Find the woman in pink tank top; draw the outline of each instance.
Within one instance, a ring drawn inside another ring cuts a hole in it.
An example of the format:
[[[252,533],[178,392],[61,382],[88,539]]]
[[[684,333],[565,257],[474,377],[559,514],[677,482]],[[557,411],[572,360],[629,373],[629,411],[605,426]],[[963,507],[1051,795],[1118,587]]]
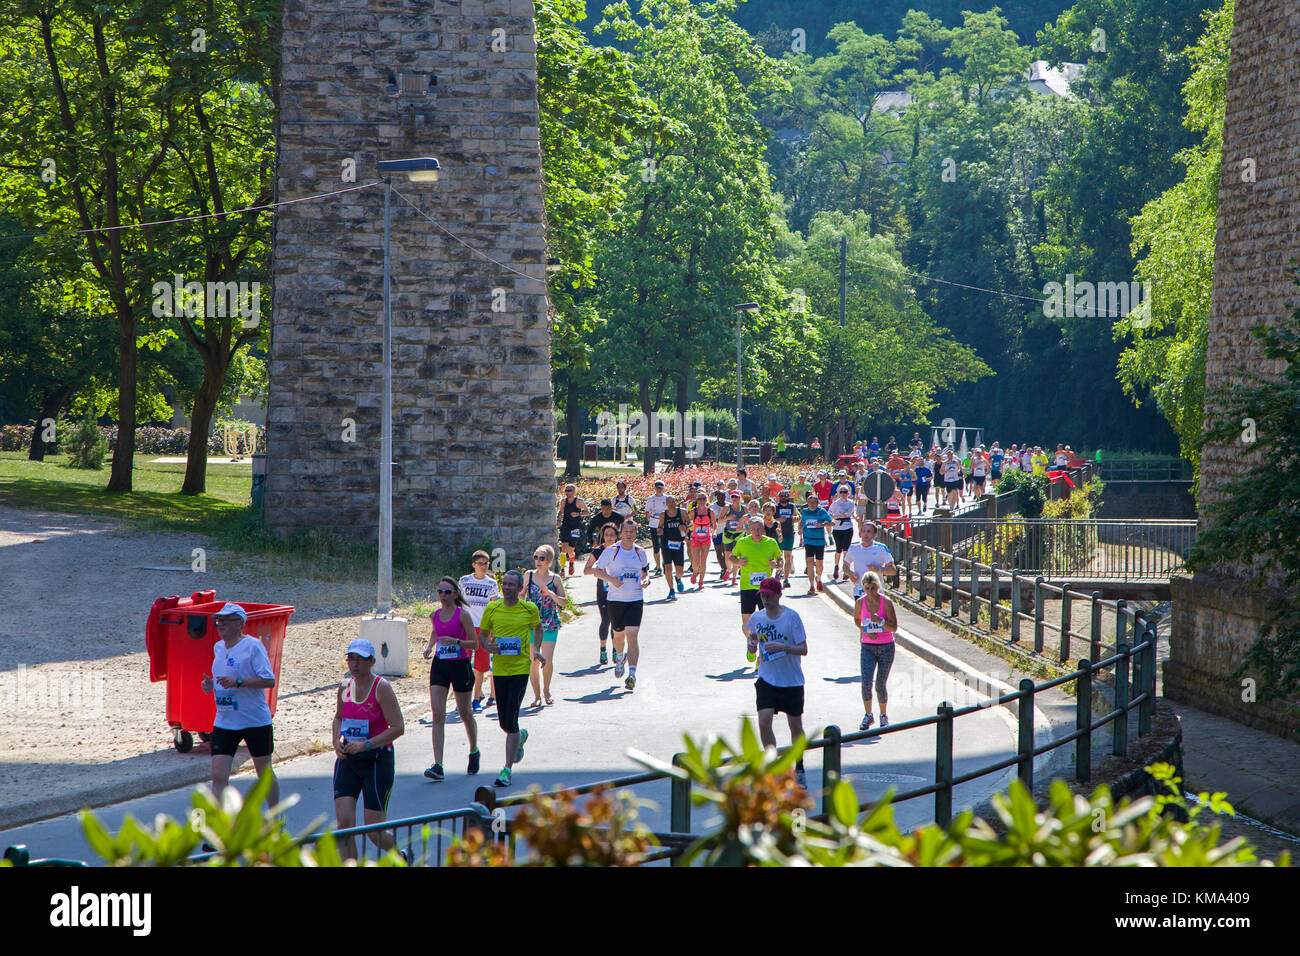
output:
[[[339,685],[332,734],[337,756],[333,779],[337,823],[340,830],[356,826],[356,805],[359,797],[364,799],[364,820],[366,824],[381,823],[386,817],[386,809],[395,778],[395,756],[391,742],[404,733],[404,722],[396,696],[390,684],[372,672],[375,656],[373,643],[359,638],[350,644],[346,657],[350,677]],[[393,832],[371,831],[370,838],[381,850],[392,850],[396,844]],[[347,859],[356,856],[352,837],[341,839],[341,852]]]
[[[862,578],[863,594],[855,609],[855,619],[860,631],[860,661],[864,715],[859,730],[868,730],[873,726],[872,693],[873,683],[880,706],[880,725],[883,729],[890,724],[886,711],[888,698],[887,680],[894,661],[897,618],[893,603],[883,595],[883,584],[877,571],[869,571]]]

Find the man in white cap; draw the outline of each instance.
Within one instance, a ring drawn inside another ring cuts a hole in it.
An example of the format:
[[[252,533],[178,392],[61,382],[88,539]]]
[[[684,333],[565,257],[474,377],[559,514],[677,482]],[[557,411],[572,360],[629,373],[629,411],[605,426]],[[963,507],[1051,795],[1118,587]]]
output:
[[[212,618],[220,640],[214,645],[213,674],[203,676],[202,689],[205,694],[215,692],[216,714],[211,741],[211,770],[212,788],[218,799],[228,784],[234,755],[241,741],[246,743],[257,774],[271,773],[271,787],[267,798],[268,806],[279,804],[279,785],[271,766],[273,747],[272,718],[266,690],[275,686],[276,680],[265,646],[260,639],[241,633],[247,618],[246,610],[238,604],[228,602]]]
[[[663,514],[667,509],[667,497],[665,491],[665,484],[663,480],[655,480],[654,485],[654,494],[646,499],[645,509],[651,533],[653,555],[655,563],[654,575],[662,574],[662,563],[661,559]]]

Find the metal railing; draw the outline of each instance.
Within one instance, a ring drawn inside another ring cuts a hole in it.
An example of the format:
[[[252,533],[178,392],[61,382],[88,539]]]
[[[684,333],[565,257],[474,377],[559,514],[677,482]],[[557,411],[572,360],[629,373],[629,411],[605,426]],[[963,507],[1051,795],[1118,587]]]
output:
[[[1100,478],[1107,482],[1184,482],[1191,483],[1193,479],[1193,467],[1191,462],[1186,459],[1178,457],[1155,457],[1153,458],[1123,458],[1103,459],[1097,466]]]
[[[992,565],[1050,577],[1126,581],[1166,580],[1182,567],[1196,539],[1197,523],[1195,519],[1028,519],[1017,517],[994,519],[965,516],[936,518],[923,541],[913,542],[956,553],[957,558],[976,561],[986,572]]]

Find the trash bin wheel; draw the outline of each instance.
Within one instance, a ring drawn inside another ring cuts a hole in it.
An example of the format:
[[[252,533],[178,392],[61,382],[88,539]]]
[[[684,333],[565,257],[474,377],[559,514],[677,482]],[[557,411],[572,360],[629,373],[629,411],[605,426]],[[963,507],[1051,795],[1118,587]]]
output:
[[[211,733],[205,732],[199,732],[198,736],[202,742],[209,742],[211,739]]]
[[[187,753],[191,751],[194,743],[192,733],[182,730],[177,730],[174,734],[174,745],[177,751],[181,753]]]

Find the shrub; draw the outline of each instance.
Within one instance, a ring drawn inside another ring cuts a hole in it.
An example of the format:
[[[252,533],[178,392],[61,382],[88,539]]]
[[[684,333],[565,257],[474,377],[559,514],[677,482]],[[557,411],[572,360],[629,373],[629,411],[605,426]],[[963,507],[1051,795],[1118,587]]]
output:
[[[69,425],[63,427],[71,430],[71,436],[65,447],[68,457],[67,466],[75,468],[93,470],[101,470],[108,450],[108,444],[100,429],[95,423],[92,412],[88,410],[86,415],[74,429]]]
[[[1042,515],[1044,505],[1048,499],[1048,481],[1045,476],[1017,470],[1018,471],[1004,472],[998,487],[998,493],[1018,491],[1019,510],[1022,516],[1028,519],[1038,518]]]

